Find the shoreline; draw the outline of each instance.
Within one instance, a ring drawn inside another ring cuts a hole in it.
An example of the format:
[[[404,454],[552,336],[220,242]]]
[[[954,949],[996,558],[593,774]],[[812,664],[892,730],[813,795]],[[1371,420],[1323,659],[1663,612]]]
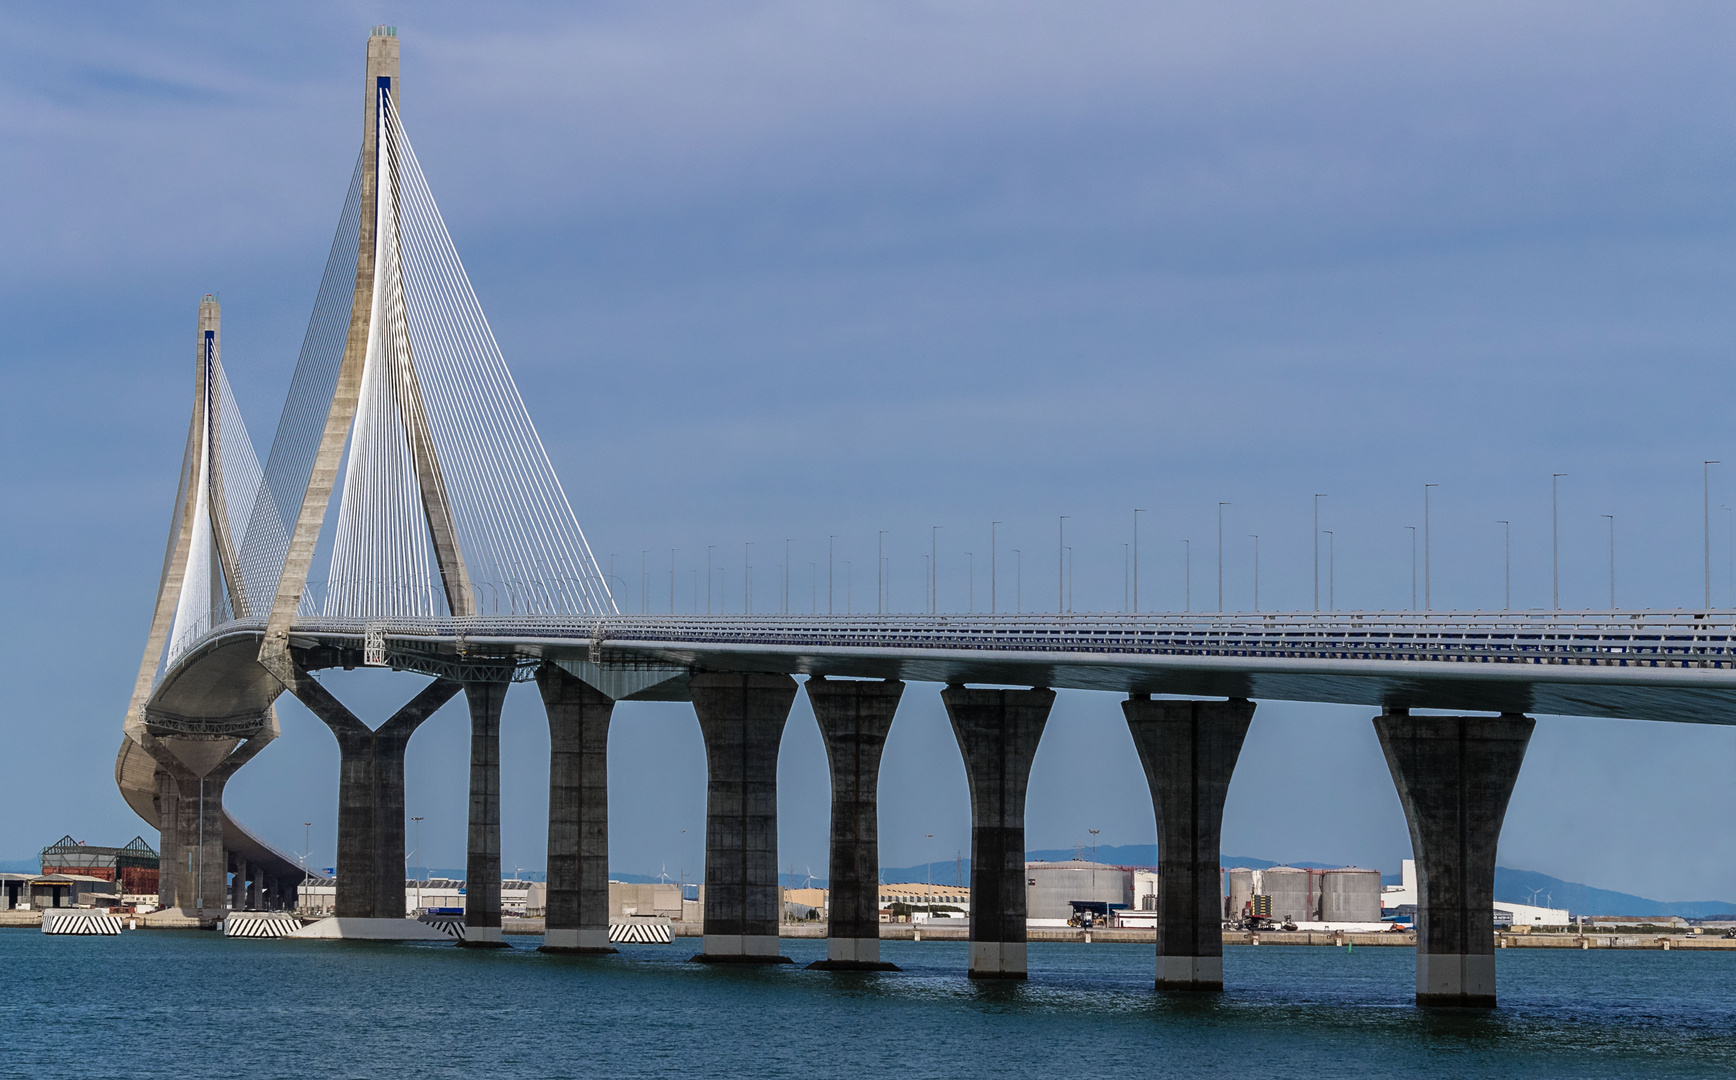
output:
[[[1736,953],[1736,939],[1701,934],[1617,933],[1528,933],[1497,933],[1496,949],[1520,948],[1718,951]],[[1226,930],[1222,933],[1224,946],[1416,947],[1415,932],[1261,931]],[[1140,928],[1100,928],[1090,929],[1044,927],[1027,930],[1027,940],[1033,943],[1114,944],[1142,944],[1156,947],[1156,930]],[[880,926],[880,940],[968,942],[968,925],[937,927],[930,924],[887,923]],[[828,930],[825,922],[781,924],[779,936],[786,939],[824,939]],[[0,928],[40,930],[41,910],[0,912]],[[511,936],[543,936],[543,918],[504,918],[502,933]],[[674,938],[698,938],[704,933],[699,923],[670,922]],[[152,925],[140,917],[138,930],[189,927]]]

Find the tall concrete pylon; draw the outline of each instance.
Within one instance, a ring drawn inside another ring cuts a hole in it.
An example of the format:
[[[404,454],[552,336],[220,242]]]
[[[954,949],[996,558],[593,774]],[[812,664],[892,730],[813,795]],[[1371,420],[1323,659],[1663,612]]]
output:
[[[395,26],[376,26],[367,41],[360,210],[355,279],[348,332],[334,390],[305,492],[291,535],[259,655],[260,663],[293,692],[298,680],[289,655],[289,631],[302,601],[317,544],[355,422],[369,363],[388,363],[381,340],[407,321],[398,260],[398,188],[393,146],[385,137],[388,111],[397,109],[400,98],[399,43]],[[451,506],[429,429],[414,365],[409,360],[407,339],[395,343],[403,426],[415,467],[418,491],[449,611],[456,616],[474,615],[474,602],[459,545]]]

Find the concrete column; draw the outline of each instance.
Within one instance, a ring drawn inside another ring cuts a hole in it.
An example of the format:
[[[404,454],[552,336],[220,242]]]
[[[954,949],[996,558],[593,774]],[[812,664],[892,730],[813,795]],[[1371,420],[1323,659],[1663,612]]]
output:
[[[1496,717],[1414,716],[1397,709],[1374,719],[1374,725],[1403,805],[1411,835],[1418,875],[1416,1003],[1423,1006],[1493,1007],[1496,1003],[1493,915],[1495,859],[1503,819],[1535,722],[1519,713]]]
[[[459,691],[460,683],[438,678],[377,729],[370,730],[322,686],[302,672],[294,694],[334,732],[341,750],[337,840],[335,915],[341,918],[404,918],[404,888],[405,831],[404,759],[409,739],[423,721]]]
[[[465,692],[471,719],[471,747],[465,925],[466,936],[459,944],[469,947],[507,947],[501,936],[500,769],[499,725],[502,707],[510,684],[506,682],[466,683]]]
[[[971,689],[951,684],[941,694],[964,759],[971,794],[972,851],[969,978],[978,979],[1022,979],[1027,977],[1026,919],[1027,915],[1024,809],[1030,768],[1055,695],[1050,689],[1012,690]]]
[[[706,748],[708,776],[703,951],[691,959],[703,962],[789,963],[779,952],[778,934],[782,911],[777,876],[777,757],[783,729],[796,692],[795,680],[783,674],[700,673],[691,677],[690,691]]]
[[[904,685],[901,681],[830,681],[816,675],[807,681],[806,690],[827,749],[832,788],[830,830],[828,935],[827,958],[809,967],[834,970],[898,970],[895,965],[880,960],[878,881],[877,783],[882,752]]]
[[[222,794],[226,775],[218,773],[202,778],[165,754],[158,772],[158,800],[161,842],[159,869],[159,902],[163,908],[176,908],[191,916],[201,915],[213,921],[221,917],[229,886],[227,878],[228,857],[222,843]]]
[[[230,868],[231,877],[229,881],[229,909],[234,910],[246,910],[246,867],[245,860],[231,851],[227,858]]]
[[[155,772],[159,835],[159,883],[158,906],[163,909],[171,909],[180,907],[179,895],[180,875],[185,859],[179,844],[179,788],[173,775],[159,765]]]
[[[1135,695],[1122,705],[1148,781],[1158,826],[1159,882],[1156,989],[1160,990],[1222,991],[1222,879],[1220,869],[1220,840],[1223,809],[1233,770],[1256,706],[1247,700],[1211,701],[1150,700],[1149,695]]]
[[[228,890],[227,872],[228,860],[222,841],[222,797],[226,776],[212,775],[201,778],[189,772],[175,777],[175,783],[180,790],[175,827],[178,831],[176,875],[177,907],[186,913],[197,915],[208,922],[221,918]]]
[[[545,943],[539,951],[601,954],[617,952],[609,943],[607,742],[614,701],[552,663],[543,663],[536,676],[549,721],[551,749]]]

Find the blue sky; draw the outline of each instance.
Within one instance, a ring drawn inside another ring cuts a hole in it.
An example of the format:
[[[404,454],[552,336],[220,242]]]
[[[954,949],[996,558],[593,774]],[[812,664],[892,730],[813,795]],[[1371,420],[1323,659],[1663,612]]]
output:
[[[120,843],[141,829],[112,785],[113,748],[146,628],[187,420],[196,301],[209,290],[223,297],[225,362],[256,441],[273,430],[358,146],[362,51],[370,24],[396,22],[403,40],[403,117],[462,256],[591,543],[639,607],[642,551],[664,609],[673,547],[682,610],[711,545],[733,608],[749,540],[763,604],[788,537],[797,607],[837,534],[838,593],[872,605],[875,536],[886,529],[894,607],[918,608],[931,526],[939,525],[941,607],[986,594],[989,522],[1000,520],[1000,592],[1054,605],[1057,516],[1067,513],[1078,609],[1120,610],[1132,508],[1141,506],[1142,605],[1182,606],[1184,539],[1191,541],[1194,606],[1216,604],[1216,503],[1225,507],[1225,605],[1252,605],[1252,534],[1260,534],[1262,607],[1311,606],[1312,493],[1336,539],[1337,605],[1393,609],[1410,603],[1410,534],[1430,482],[1434,606],[1501,605],[1503,518],[1512,521],[1513,605],[1550,603],[1550,473],[1569,473],[1561,488],[1562,605],[1608,602],[1608,513],[1615,516],[1618,602],[1659,608],[1696,603],[1702,589],[1701,460],[1713,467],[1714,594],[1728,605],[1736,452],[1730,424],[1733,277],[1731,10],[1722,4],[1140,4],[306,4],[278,10],[226,5],[95,4],[0,14],[0,439],[4,439],[0,787],[9,793],[0,857],[23,858],[63,833]],[[1502,863],[1662,899],[1736,898],[1736,733],[1727,729],[1542,717],[1502,840]],[[1262,703],[1227,807],[1226,850],[1395,868],[1409,841],[1364,708]],[[1031,846],[1150,842],[1152,811],[1114,698],[1064,693],[1032,777]],[[686,706],[623,704],[611,741],[616,869],[695,874],[703,843],[703,752]],[[968,848],[968,796],[934,686],[912,685],[893,733],[883,785],[883,861],[901,866]],[[279,846],[332,858],[337,749],[318,722],[285,701],[285,736],[231,782],[231,809]],[[449,706],[411,744],[409,798],[429,864],[462,865],[466,722]],[[509,698],[503,798],[507,863],[541,866],[547,735],[533,689]],[[806,705],[797,704],[782,754],[783,860],[804,873],[825,863],[825,758]],[[336,681],[344,698],[383,718],[416,680],[376,674]]]

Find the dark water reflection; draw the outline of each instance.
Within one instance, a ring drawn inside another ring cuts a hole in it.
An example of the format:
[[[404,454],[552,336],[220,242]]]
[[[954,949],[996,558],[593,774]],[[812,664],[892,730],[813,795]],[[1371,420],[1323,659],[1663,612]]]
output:
[[[628,947],[619,958],[564,958],[536,954],[537,939],[514,939],[514,949],[476,953],[443,946],[225,940],[209,933],[138,932],[115,939],[49,938],[32,931],[0,931],[0,1076],[363,1077],[387,1076],[630,1077],[687,1073],[698,1076],[825,1077],[897,1072],[905,1076],[1146,1077],[1225,1075],[1264,1077],[1736,1076],[1736,953],[1508,950],[1499,955],[1502,1007],[1492,1013],[1421,1011],[1411,1005],[1413,953],[1400,948],[1233,948],[1226,957],[1226,995],[1158,996],[1149,989],[1154,963],[1148,946],[1032,945],[1029,983],[973,983],[963,977],[966,952],[962,943],[887,943],[885,954],[903,973],[868,975],[686,964],[692,945]],[[784,951],[802,964],[824,955],[821,942],[790,941]]]

